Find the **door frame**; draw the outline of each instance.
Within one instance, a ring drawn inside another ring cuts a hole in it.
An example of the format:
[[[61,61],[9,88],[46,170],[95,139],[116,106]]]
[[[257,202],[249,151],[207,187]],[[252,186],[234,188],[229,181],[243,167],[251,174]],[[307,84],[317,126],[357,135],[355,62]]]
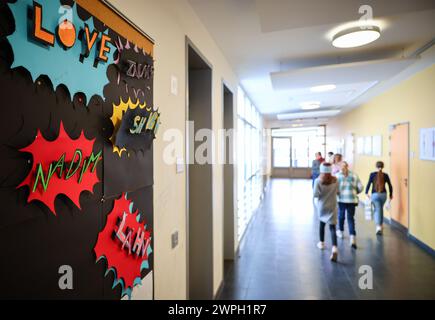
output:
[[[391,153],[392,151],[391,146],[391,142],[392,132],[397,126],[402,125],[407,125],[407,137],[408,135],[407,152],[408,163],[407,172],[408,179],[407,196],[408,199],[407,204],[407,221],[408,227],[403,226],[400,222],[394,220],[391,215],[391,220],[392,224],[403,230],[406,230],[407,235],[410,235],[410,231],[411,227],[410,218],[411,213],[410,210],[410,188],[411,182],[410,184],[411,179],[410,174],[410,164],[411,160],[410,155],[410,125],[411,127],[410,121],[404,121],[406,122],[401,122],[390,125],[389,136],[390,147],[389,152],[389,156],[390,170],[392,167],[392,162]]]
[[[283,136],[281,137],[271,137],[271,176],[279,178],[300,179],[311,179],[311,167],[298,167],[293,165],[293,136]],[[284,167],[274,167],[274,158],[273,139],[290,139],[290,164],[288,168]],[[287,169],[287,172],[283,172]]]
[[[189,49],[195,50],[195,52],[211,70],[211,83],[212,87],[211,94],[211,104],[212,108],[211,117],[211,126],[213,131],[213,100],[214,96],[213,91],[213,83],[214,79],[213,66],[211,63],[203,54],[187,35],[185,37],[185,125],[185,140],[184,138],[185,146],[185,161],[184,165],[185,169],[185,224],[186,224],[185,228],[186,262],[186,299],[190,300],[190,274],[189,276],[190,268],[190,243],[189,239],[190,235],[189,233],[190,213],[189,199],[190,195],[189,190],[190,183],[189,178],[189,167],[191,159],[190,158],[190,134],[188,123],[190,114],[189,109]],[[211,174],[212,192],[214,189],[214,166],[212,166],[212,176]],[[212,212],[214,207],[214,197],[212,194]],[[215,153],[212,149],[213,156],[214,158]],[[212,240],[213,238],[213,226],[212,228]],[[213,252],[212,256],[214,256]]]
[[[222,128],[226,129],[225,126],[225,88],[232,94],[232,121],[233,137],[231,154],[232,152],[232,167],[233,183],[232,187],[233,201],[232,210],[234,238],[234,244],[233,261],[236,255],[237,229],[237,160],[236,155],[237,133],[237,107],[236,103],[237,95],[236,91],[223,77],[221,80],[222,114],[221,112],[222,120]],[[227,142],[225,137],[220,152],[225,153],[225,164],[221,164],[222,170],[222,199],[224,208],[223,212],[222,231],[223,238],[222,245],[223,260],[225,260],[225,189],[226,185],[225,180],[225,165],[230,165],[226,161],[230,156],[226,154],[227,148],[226,144]],[[225,268],[224,271],[224,277],[225,275]]]

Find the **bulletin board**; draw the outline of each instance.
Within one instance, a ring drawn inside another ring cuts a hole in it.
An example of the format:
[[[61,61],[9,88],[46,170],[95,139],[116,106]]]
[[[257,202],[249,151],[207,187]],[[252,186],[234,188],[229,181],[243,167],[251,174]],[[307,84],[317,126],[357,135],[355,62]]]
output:
[[[376,135],[372,137],[372,155],[376,157],[381,157],[382,155],[383,150],[382,145],[382,135]]]
[[[428,160],[435,161],[435,127],[433,128],[424,128],[420,129],[420,159],[423,160]]]
[[[364,138],[364,155],[371,156],[372,154],[372,138],[371,136],[367,136],[365,137]]]
[[[363,155],[364,153],[364,137],[358,137],[357,140],[357,154],[359,155]]]
[[[28,298],[47,299],[117,299],[133,296],[135,287],[153,275],[153,144],[160,122],[160,114],[153,102],[154,41],[100,0],[8,0],[0,2],[0,84],[3,114],[0,118],[0,231],[0,299]],[[62,265],[72,269],[72,288],[62,286]],[[149,286],[141,289],[153,297],[153,281],[145,281]]]
[[[355,152],[354,147],[355,149],[354,143],[355,145],[355,138],[353,133],[351,133],[347,135],[345,141],[345,148],[344,157],[350,166],[352,167],[354,163],[354,158]]]

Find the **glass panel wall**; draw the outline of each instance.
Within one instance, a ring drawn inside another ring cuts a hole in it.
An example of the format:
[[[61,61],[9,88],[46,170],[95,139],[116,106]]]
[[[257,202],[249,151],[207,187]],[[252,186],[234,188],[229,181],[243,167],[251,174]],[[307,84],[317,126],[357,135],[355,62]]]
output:
[[[276,168],[289,168],[290,166],[290,155],[291,147],[290,138],[282,138],[274,137],[272,141],[273,155],[272,154],[273,163],[273,167]]]
[[[291,144],[291,166],[294,168],[307,168],[311,167],[312,162],[315,158],[315,153],[320,151],[324,157],[326,152],[325,147],[325,126],[319,126],[317,127],[296,128],[274,129],[272,131],[272,136],[275,145],[275,140],[280,140],[277,138],[290,138]]]
[[[262,136],[261,115],[241,88],[239,86],[238,90],[237,113],[238,117],[237,122],[238,127],[237,150],[238,186],[238,197],[237,201],[238,211],[238,239],[241,239],[253,214],[258,207],[260,203],[262,192],[263,178],[261,170],[261,157],[260,150],[262,150]]]

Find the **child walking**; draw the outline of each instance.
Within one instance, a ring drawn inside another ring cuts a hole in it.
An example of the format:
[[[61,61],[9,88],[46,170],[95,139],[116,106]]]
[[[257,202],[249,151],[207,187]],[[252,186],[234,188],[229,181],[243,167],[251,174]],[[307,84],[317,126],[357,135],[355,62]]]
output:
[[[322,250],[325,248],[324,240],[325,234],[325,227],[328,223],[330,231],[332,243],[332,250],[330,258],[331,261],[336,262],[338,257],[336,229],[337,217],[337,201],[338,185],[337,178],[332,176],[332,167],[330,163],[323,162],[320,167],[320,176],[315,180],[313,197],[317,200],[316,209],[320,221],[319,230],[319,236],[320,240],[316,247]]]
[[[388,174],[383,172],[384,165],[385,164],[381,161],[376,162],[376,167],[377,171],[370,174],[369,181],[366,188],[366,193],[367,197],[371,199],[375,207],[375,211],[376,235],[382,235],[383,229],[383,221],[384,215],[383,208],[387,199],[386,184],[389,190],[389,195],[390,201],[393,197],[393,188]],[[372,185],[371,196],[370,198],[369,191]]]
[[[363,186],[357,174],[349,170],[348,162],[343,161],[342,163],[341,172],[337,175],[339,190],[338,198],[339,212],[339,230],[337,230],[337,235],[339,238],[343,238],[344,224],[347,212],[347,216],[350,238],[350,244],[353,249],[357,249],[356,241],[355,214],[355,210],[359,203],[358,194],[363,191]]]

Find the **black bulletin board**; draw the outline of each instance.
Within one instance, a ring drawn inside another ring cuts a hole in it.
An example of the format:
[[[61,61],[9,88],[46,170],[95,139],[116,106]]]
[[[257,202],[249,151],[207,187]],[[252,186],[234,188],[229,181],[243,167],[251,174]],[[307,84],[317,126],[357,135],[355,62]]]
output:
[[[140,79],[127,76],[122,62],[131,59],[153,66],[153,56],[143,50],[135,50],[134,44],[120,52],[118,48],[109,54],[118,57],[119,63],[98,66],[106,68],[107,82],[103,89],[103,95],[94,95],[89,99],[79,92],[71,95],[67,84],[55,85],[48,75],[42,75],[33,80],[30,73],[25,67],[13,67],[14,51],[7,37],[15,32],[16,22],[9,5],[15,1],[0,0],[0,106],[2,113],[0,119],[0,299],[28,298],[33,299],[118,299],[122,296],[120,286],[113,287],[114,275],[111,271],[106,275],[106,263],[102,261],[97,262],[94,250],[98,234],[104,227],[108,214],[114,206],[114,200],[126,192],[152,232],[153,222],[153,137],[151,133],[132,143],[132,147],[120,156],[114,151],[111,139],[115,129],[111,119],[114,103],[137,99],[153,108],[153,78]],[[54,139],[58,136],[61,121],[71,139],[78,138],[82,130],[87,139],[95,139],[94,151],[103,150],[103,158],[96,168],[100,182],[93,187],[93,193],[85,191],[80,194],[80,209],[65,195],[58,195],[55,202],[56,216],[40,201],[26,202],[30,191],[27,187],[16,188],[31,170],[32,156],[19,150],[33,142],[38,129],[47,141]],[[129,40],[108,27],[73,1],[39,0],[42,5],[52,2],[77,6],[77,13],[83,21],[91,19],[96,29],[107,33],[111,39],[119,39],[125,44]],[[61,265],[70,265],[74,272],[74,289],[61,291],[58,284],[59,276],[58,270]],[[142,278],[153,270],[153,253],[149,257],[149,267],[142,271]]]

